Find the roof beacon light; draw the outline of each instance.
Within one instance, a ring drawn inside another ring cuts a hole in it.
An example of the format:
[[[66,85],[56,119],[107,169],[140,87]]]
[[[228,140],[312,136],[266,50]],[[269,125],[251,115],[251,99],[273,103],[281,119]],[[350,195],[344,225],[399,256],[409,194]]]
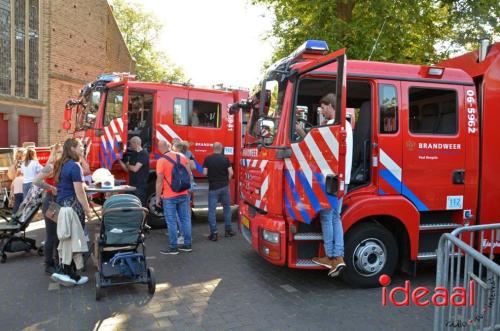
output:
[[[442,76],[444,72],[444,68],[433,67],[429,67],[428,71],[428,75],[431,76],[436,76],[440,77]]]
[[[328,53],[329,49],[327,44],[326,41],[318,40],[309,40],[305,42],[299,47],[291,54],[291,58],[298,58],[302,56],[304,54],[317,54],[324,55]]]

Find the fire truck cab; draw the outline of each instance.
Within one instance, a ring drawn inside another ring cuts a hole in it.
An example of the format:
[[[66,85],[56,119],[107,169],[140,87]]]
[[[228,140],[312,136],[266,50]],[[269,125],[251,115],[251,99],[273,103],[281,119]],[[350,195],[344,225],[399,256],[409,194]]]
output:
[[[476,53],[465,60],[437,66],[414,65],[347,60],[344,49],[329,54],[326,42],[309,40],[289,56],[274,64],[263,79],[261,91],[244,103],[234,106],[250,112],[242,154],[240,228],[243,235],[256,251],[270,263],[295,268],[324,268],[311,262],[313,257],[324,255],[319,210],[340,207],[344,234],[346,268],[342,274],[343,279],[356,286],[377,286],[379,275],[392,275],[397,268],[414,275],[417,261],[434,259],[439,238],[445,232],[464,225],[499,222],[500,216],[492,200],[488,206],[481,201],[490,193],[499,201],[500,184],[492,170],[500,168],[500,160],[492,145],[500,141],[500,130],[481,131],[500,122],[493,108],[499,103],[500,61],[500,43],[491,46],[485,62],[478,64]],[[325,124],[318,109],[321,98],[330,93],[336,95],[335,120]],[[346,184],[346,121],[351,121],[353,129],[352,164],[350,182]],[[464,70],[464,65],[476,65],[474,75]],[[353,116],[346,116],[347,108],[354,108]]]
[[[217,141],[225,146],[225,153],[238,171],[238,164],[241,142],[241,119],[239,115],[230,115],[226,110],[228,105],[248,97],[248,92],[243,90],[214,90],[198,88],[183,84],[141,82],[135,80],[134,76],[127,74],[103,74],[96,81],[85,86],[77,100],[69,100],[66,108],[64,128],[69,129],[73,118],[75,123],[75,137],[81,138],[84,142],[86,156],[92,170],[99,168],[108,168],[116,178],[127,180],[129,176],[122,169],[117,161],[122,158],[127,149],[127,141],[134,136],[140,137],[144,148],[150,155],[150,167],[148,201],[148,207],[150,211],[149,224],[154,227],[165,227],[162,211],[156,208],[155,182],[156,178],[155,170],[156,162],[160,155],[157,149],[157,142],[161,140],[171,141],[176,138],[189,142],[197,169],[193,171],[197,184],[193,197],[194,208],[207,206],[208,184],[203,176],[202,166],[204,158],[212,152],[212,144]],[[236,203],[238,179],[231,182],[232,202]]]

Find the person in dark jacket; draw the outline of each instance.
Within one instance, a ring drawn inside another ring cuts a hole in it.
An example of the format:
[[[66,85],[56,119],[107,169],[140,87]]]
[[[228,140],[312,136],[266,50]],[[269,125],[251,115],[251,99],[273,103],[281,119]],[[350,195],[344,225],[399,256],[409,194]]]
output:
[[[236,235],[232,230],[231,219],[230,196],[229,182],[233,176],[233,170],[229,160],[223,153],[223,145],[219,142],[215,142],[213,145],[213,154],[209,155],[204,161],[203,166],[203,174],[208,177],[209,185],[208,208],[209,206],[208,219],[210,227],[210,234],[208,239],[214,241],[218,241],[218,233],[216,221],[216,207],[218,202],[222,203],[224,213],[225,229],[225,236],[230,237]]]

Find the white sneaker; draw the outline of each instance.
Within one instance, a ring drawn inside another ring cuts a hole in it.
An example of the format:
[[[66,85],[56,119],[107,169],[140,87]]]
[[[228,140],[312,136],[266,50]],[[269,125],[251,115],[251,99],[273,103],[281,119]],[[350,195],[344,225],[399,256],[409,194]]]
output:
[[[68,275],[56,273],[54,273],[51,275],[51,279],[56,282],[64,286],[69,287],[76,285],[76,281],[68,276]]]
[[[86,276],[81,276],[79,280],[79,281],[76,282],[76,285],[82,285],[88,282],[88,277]]]
[[[178,246],[179,245],[183,245],[184,243],[184,238],[183,236],[179,236],[177,239]]]

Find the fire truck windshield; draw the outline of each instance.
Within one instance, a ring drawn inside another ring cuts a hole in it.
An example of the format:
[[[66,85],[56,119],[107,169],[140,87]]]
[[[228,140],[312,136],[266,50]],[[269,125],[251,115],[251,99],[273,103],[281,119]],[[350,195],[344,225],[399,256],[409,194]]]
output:
[[[256,142],[266,145],[272,144],[277,132],[282,109],[282,105],[285,92],[286,81],[282,81],[272,78],[264,82],[262,91],[258,93],[253,99],[255,100],[259,100],[259,107],[253,107],[249,129],[249,135],[251,136],[247,142],[251,144]],[[257,141],[253,138],[258,138]]]
[[[81,103],[77,105],[76,130],[88,129],[93,127],[95,123],[96,115],[98,111],[101,99],[101,92],[97,90],[89,88],[82,90]]]

